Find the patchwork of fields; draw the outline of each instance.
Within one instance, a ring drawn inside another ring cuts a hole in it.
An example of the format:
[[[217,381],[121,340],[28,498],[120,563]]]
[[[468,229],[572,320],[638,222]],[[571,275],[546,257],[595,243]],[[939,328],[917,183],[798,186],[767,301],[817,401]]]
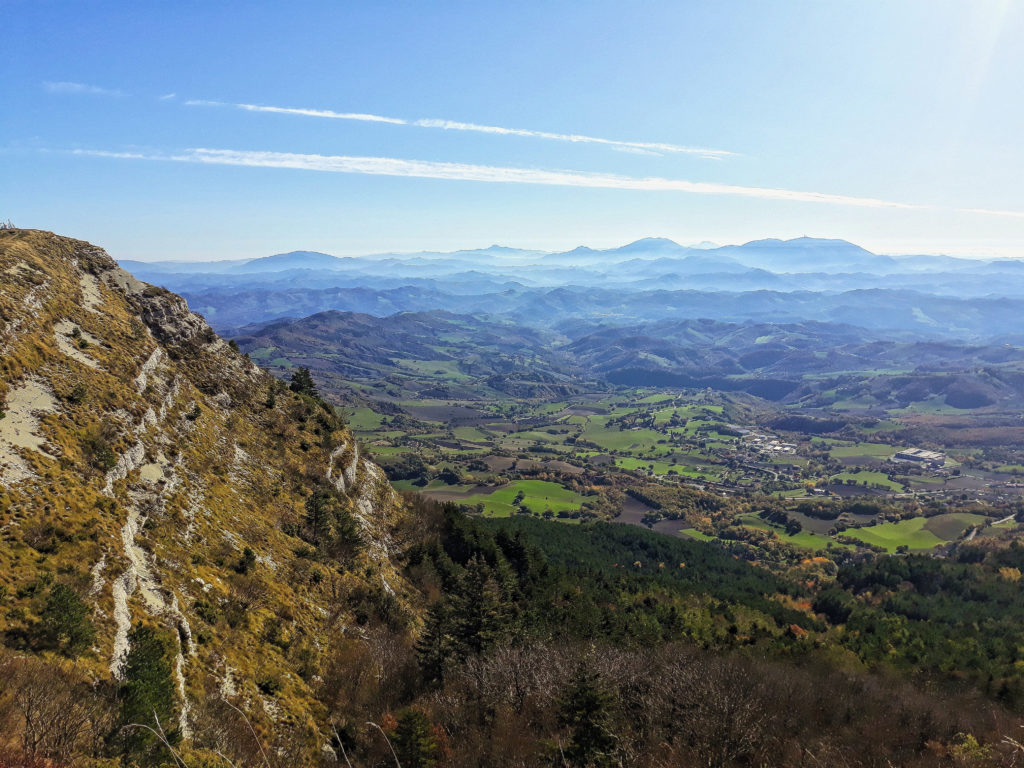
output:
[[[983,485],[983,476],[959,472],[960,463],[950,457],[948,472],[935,472],[890,460],[905,445],[885,441],[901,432],[898,422],[866,421],[851,438],[764,433],[759,425],[768,416],[755,398],[703,391],[670,393],[636,390],[548,400],[400,401],[380,412],[367,407],[352,408],[345,415],[358,436],[392,476],[396,489],[417,492],[489,517],[539,516],[574,522],[590,519],[617,519],[695,538],[716,539],[728,534],[721,526],[754,532],[785,545],[812,551],[840,550],[866,546],[890,552],[931,549],[957,540],[975,526],[986,534],[996,518],[960,511],[890,522],[871,514],[845,514],[838,520],[823,520],[801,513],[798,505],[814,498],[868,498],[887,504]],[[737,513],[715,520],[674,506],[672,488],[715,494],[725,499],[766,498],[789,505],[789,528],[768,520],[730,500]],[[632,501],[627,491],[651,501]]]

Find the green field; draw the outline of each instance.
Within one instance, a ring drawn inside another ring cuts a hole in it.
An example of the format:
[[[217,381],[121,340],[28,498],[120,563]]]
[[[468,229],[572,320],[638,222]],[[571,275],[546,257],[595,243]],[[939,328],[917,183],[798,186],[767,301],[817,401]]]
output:
[[[413,448],[406,446],[370,446],[369,449],[372,455],[380,457],[393,456],[414,452]]]
[[[1016,464],[1002,464],[1004,465],[997,466],[994,471],[1004,473],[1015,474],[1013,475],[1024,474],[1024,465]]]
[[[956,539],[966,530],[973,526],[986,525],[990,519],[980,515],[968,513],[947,513],[928,518],[924,528],[947,541]]]
[[[899,546],[905,545],[912,550],[930,549],[946,542],[924,527],[927,519],[919,517],[892,523],[888,523],[845,531],[844,535],[858,539],[872,545],[883,547],[889,552],[895,552]]]
[[[912,550],[929,549],[955,539],[971,526],[984,524],[988,519],[980,515],[965,513],[949,513],[928,518],[920,517],[844,531],[844,535],[859,539],[873,545],[884,547],[889,552],[895,552],[899,546],[905,545]]]
[[[462,427],[457,427],[452,430],[457,439],[472,442],[488,442],[491,438],[491,436],[477,427],[467,426]]]
[[[894,422],[882,421],[872,427],[861,427],[860,431],[866,434],[872,435],[888,431],[897,431],[903,428],[900,424]]]
[[[877,402],[869,396],[850,399],[839,399],[831,403],[831,408],[839,411],[864,410],[873,407]]]
[[[489,494],[477,494],[460,499],[459,503],[473,506],[483,503],[485,514],[490,516],[505,517],[515,514],[516,508],[512,502],[521,490],[524,494],[523,503],[533,512],[542,513],[548,509],[555,513],[578,510],[584,498],[576,493],[565,488],[557,483],[535,480],[520,480],[498,489]]]
[[[943,478],[924,475],[921,476],[902,476],[898,478],[899,481],[909,485],[914,483],[928,485],[943,485]]]
[[[747,513],[737,518],[744,526],[758,530],[773,531],[781,541],[797,546],[817,550],[827,549],[829,546],[849,548],[849,545],[839,544],[830,537],[810,531],[804,530],[792,535],[788,534],[782,527],[770,524],[753,513]]]
[[[658,432],[646,428],[620,430],[616,427],[607,428],[604,423],[608,417],[592,417],[584,429],[583,438],[600,446],[610,451],[636,449],[649,449],[656,445],[659,440],[665,440],[665,436]]]
[[[345,412],[345,419],[348,425],[355,431],[369,431],[378,430],[381,426],[382,421],[384,417],[368,408],[359,408]]]
[[[632,458],[627,457],[625,458],[616,458],[615,465],[620,468],[632,471],[638,470],[643,471],[653,468],[654,475],[666,475],[670,468],[681,469],[678,465],[672,465],[665,462]]]
[[[904,408],[892,409],[887,413],[898,415],[913,414],[957,414],[970,413],[970,410],[960,409],[946,404],[944,395],[935,395],[925,400],[913,402]]]
[[[711,536],[695,529],[681,529],[679,534],[696,540],[708,542],[717,541],[717,537]]]
[[[546,444],[557,443],[562,443],[566,435],[558,433],[554,434],[542,431],[524,431],[509,434],[506,439],[510,441],[517,441],[523,443],[542,443]]]
[[[1020,524],[1016,520],[1001,521],[990,526],[990,529],[995,531],[1016,529]]]
[[[705,463],[701,465],[701,470],[692,465],[671,463],[661,461],[626,457],[615,459],[615,465],[622,469],[633,471],[639,470],[644,471],[649,470],[653,465],[653,473],[658,476],[668,476],[670,471],[682,477],[696,478],[701,477],[715,479],[719,476],[721,467],[712,466],[706,466],[707,458],[703,459]]]
[[[250,358],[260,362],[264,362],[272,358],[272,357],[277,350],[275,348],[267,347],[264,347],[252,350],[249,353]]]
[[[402,360],[393,362],[399,367],[412,371],[421,376],[435,377],[455,381],[464,381],[471,380],[471,377],[461,372],[458,368],[458,361],[446,360],[424,361]]]
[[[873,471],[862,471],[856,473],[850,472],[846,472],[835,475],[830,478],[830,482],[837,483],[846,483],[847,480],[853,480],[856,485],[862,486],[866,484],[869,486],[877,485],[896,492],[902,492],[905,488],[900,484],[889,479],[887,475],[881,472]]]

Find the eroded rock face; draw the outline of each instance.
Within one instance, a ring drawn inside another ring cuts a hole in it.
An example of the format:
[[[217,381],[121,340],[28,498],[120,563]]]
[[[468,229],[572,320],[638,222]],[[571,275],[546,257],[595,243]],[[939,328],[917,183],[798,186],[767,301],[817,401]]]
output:
[[[177,346],[193,343],[212,343],[217,337],[207,323],[199,316],[189,311],[185,300],[181,297],[151,286],[132,296],[133,302],[138,309],[140,316],[158,342],[164,345]]]
[[[405,512],[382,472],[361,454],[351,433],[332,420],[330,409],[291,393],[220,339],[181,297],[139,282],[96,246],[43,232],[0,230],[0,403],[9,413],[0,422],[0,569],[14,589],[38,579],[40,563],[75,587],[94,610],[96,649],[80,661],[96,674],[122,675],[130,628],[140,621],[163,627],[178,651],[173,663],[181,732],[188,737],[190,704],[210,676],[230,671],[232,695],[262,697],[254,685],[257,673],[293,680],[288,701],[277,704],[279,717],[303,722],[317,706],[312,692],[287,655],[266,647],[263,636],[274,625],[318,653],[332,645],[331,631],[356,622],[344,619],[331,630],[322,617],[338,614],[338,589],[382,590],[401,603],[408,591],[394,560],[398,551],[393,532]],[[321,573],[314,582],[308,561],[297,558],[307,497],[319,488],[328,487],[359,522],[367,545],[349,561],[315,566]],[[30,615],[39,609],[31,597],[16,597],[9,606]],[[0,613],[0,631],[15,628],[4,615]],[[253,552],[248,566],[240,566],[245,550]],[[327,590],[322,573],[339,581]],[[202,627],[203,642],[193,640],[196,626]],[[267,405],[270,390],[277,392],[275,406]]]

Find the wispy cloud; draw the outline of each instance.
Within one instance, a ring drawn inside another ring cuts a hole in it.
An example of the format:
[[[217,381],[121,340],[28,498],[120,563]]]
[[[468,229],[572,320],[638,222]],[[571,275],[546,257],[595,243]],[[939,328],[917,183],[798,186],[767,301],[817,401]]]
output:
[[[63,94],[77,94],[111,96],[120,96],[124,95],[120,90],[108,89],[93,85],[74,82],[62,81],[43,81],[43,88],[50,93]]]
[[[232,105],[247,111],[285,114],[335,119],[404,125],[408,124],[407,120],[365,113],[343,113],[327,110],[288,108],[247,104]]]
[[[913,210],[926,209],[930,206],[871,198],[773,188],[746,186],[653,177],[636,177],[562,170],[550,170],[415,160],[396,158],[303,154],[259,151],[195,148],[175,154],[153,154],[91,150],[74,150],[73,154],[111,158],[159,160],[214,165],[293,169],[323,172],[482,182],[645,191],[683,192],[704,195],[723,195],[783,201],[822,203],[846,206]]]
[[[467,131],[491,134],[527,137],[568,142],[604,145],[614,148],[659,153],[677,153],[697,155],[709,159],[720,159],[736,154],[725,150],[682,146],[668,143],[625,141],[594,137],[576,134],[567,134],[484,125],[446,120],[422,119],[412,122],[416,126],[430,128],[439,128],[452,131]]]
[[[230,107],[247,111],[322,118],[407,125],[424,128],[472,132],[495,135],[524,137],[575,143],[603,145],[616,149],[653,154],[671,153],[695,155],[707,159],[722,159],[737,154],[726,150],[684,146],[669,143],[626,141],[580,135],[512,128],[438,119],[421,119],[411,120],[364,113],[347,113],[327,110],[285,107],[201,100],[191,100],[184,103],[190,106],[207,106]]]
[[[68,152],[74,155],[93,157],[116,159],[161,160],[178,160],[183,161],[185,157],[180,157],[149,154],[137,152],[95,150],[90,150],[76,149]]]
[[[866,208],[927,211],[944,211],[975,215],[1024,218],[1024,211],[940,206],[836,194],[652,177],[634,177],[566,170],[550,170],[402,159],[398,158],[327,155],[200,148],[191,148],[175,154],[168,154],[98,150],[72,150],[71,154],[106,158],[178,162],[217,165],[293,169],[323,172],[495,183],[505,183],[658,192],[683,192],[700,195],[733,196],[769,200],[826,204]]]
[[[401,119],[363,113],[343,113],[327,110],[289,108],[248,104],[231,104],[217,101],[201,100],[189,100],[184,103],[188,106],[202,106],[231,107],[247,111],[294,115],[332,119],[408,125],[408,121]]]
[[[661,157],[664,155],[660,152],[633,147],[624,147],[616,146],[611,148],[619,152],[636,155]]]

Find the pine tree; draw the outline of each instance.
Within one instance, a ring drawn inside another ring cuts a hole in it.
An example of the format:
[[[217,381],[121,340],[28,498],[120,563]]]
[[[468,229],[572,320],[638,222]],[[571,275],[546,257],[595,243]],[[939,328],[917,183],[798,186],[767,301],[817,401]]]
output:
[[[573,766],[602,768],[613,764],[618,741],[617,736],[610,730],[611,712],[614,698],[602,688],[598,674],[589,672],[582,663],[577,668],[560,703],[559,724],[570,729],[571,741],[564,751],[565,759]]]
[[[305,367],[300,367],[292,374],[290,388],[291,390],[300,394],[316,398],[319,394],[309,368]]]
[[[322,490],[317,490],[306,499],[304,521],[304,538],[316,547],[323,545],[331,535],[331,516],[326,495]]]
[[[463,655],[478,654],[493,646],[503,635],[509,623],[509,612],[502,599],[501,589],[493,577],[485,561],[474,554],[465,566],[466,572],[460,585],[460,591],[454,606],[457,619],[456,636]]]
[[[416,650],[421,671],[427,682],[438,682],[443,679],[448,663],[457,661],[456,654],[456,641],[453,635],[453,620],[449,605],[445,599],[436,603],[429,609],[423,631],[416,645]]]
[[[255,552],[250,547],[246,546],[244,548],[242,556],[239,561],[235,566],[235,570],[240,574],[246,574],[255,566],[257,559]]]
[[[306,499],[303,523],[302,537],[325,554],[337,559],[349,558],[364,544],[360,526],[343,500],[331,489],[325,486],[318,489]]]
[[[352,557],[362,546],[364,542],[359,524],[350,511],[335,500],[332,506],[332,527],[329,554],[336,559],[347,559]]]
[[[154,715],[158,718],[163,728],[168,731],[172,739],[177,735],[168,728],[174,717],[174,685],[172,675],[172,653],[171,644],[167,637],[152,628],[139,623],[128,635],[129,649],[125,660],[123,681],[120,693],[121,702],[119,724],[121,728],[135,724],[143,724],[155,728]],[[123,731],[125,750],[140,755],[154,746],[155,738],[147,731],[137,728]]]
[[[398,724],[393,736],[393,743],[396,753],[403,768],[429,768],[435,765],[438,749],[438,745],[432,734],[432,726],[428,717],[421,710],[409,708],[402,711],[398,716]]]
[[[68,656],[76,657],[91,645],[95,637],[95,630],[89,618],[89,608],[72,589],[62,584],[57,584],[50,590],[45,606],[42,611],[42,630],[44,637],[49,644]]]

